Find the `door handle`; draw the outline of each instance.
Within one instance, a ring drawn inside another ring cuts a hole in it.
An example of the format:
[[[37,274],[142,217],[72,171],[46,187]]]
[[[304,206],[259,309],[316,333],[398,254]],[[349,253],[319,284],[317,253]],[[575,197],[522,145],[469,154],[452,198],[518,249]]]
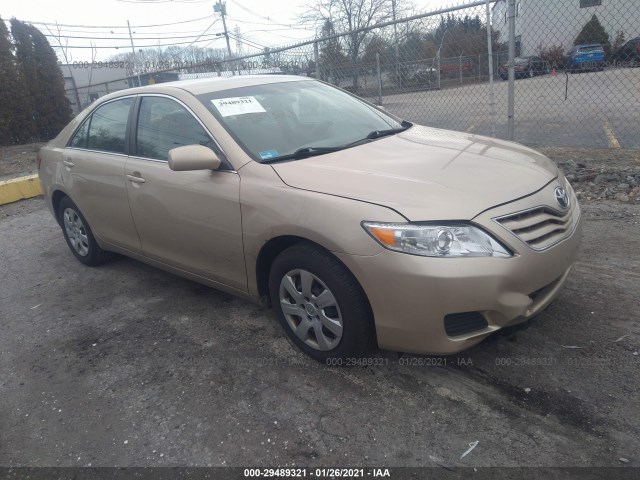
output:
[[[147,181],[143,178],[138,176],[132,175],[127,174],[126,177],[129,181],[136,183],[144,183]]]
[[[63,165],[64,165],[68,167],[73,167],[74,165],[74,163],[69,160],[64,160],[62,161]]]

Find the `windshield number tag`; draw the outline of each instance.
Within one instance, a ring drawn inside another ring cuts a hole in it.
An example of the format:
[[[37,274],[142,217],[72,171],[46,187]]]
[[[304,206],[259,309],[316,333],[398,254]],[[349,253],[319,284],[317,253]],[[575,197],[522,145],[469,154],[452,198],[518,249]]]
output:
[[[235,97],[210,100],[214,106],[223,117],[253,113],[266,113],[266,111],[258,101],[252,96],[248,96],[244,97]]]

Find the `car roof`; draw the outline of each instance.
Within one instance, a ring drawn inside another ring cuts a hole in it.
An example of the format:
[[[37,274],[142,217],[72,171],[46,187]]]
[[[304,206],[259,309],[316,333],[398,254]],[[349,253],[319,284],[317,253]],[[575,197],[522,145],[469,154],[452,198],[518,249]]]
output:
[[[580,45],[576,45],[575,48],[592,47],[602,47],[602,45],[600,44],[582,44]]]
[[[239,75],[230,77],[214,77],[195,79],[181,80],[125,89],[107,95],[100,98],[100,102],[123,96],[143,94],[169,94],[176,93],[180,90],[185,91],[195,96],[208,93],[242,87],[278,83],[301,81],[309,81],[313,80],[312,78],[292,75]]]
[[[214,77],[176,81],[158,84],[156,86],[182,89],[196,95],[235,88],[248,86],[306,80],[311,80],[311,78],[291,75],[239,75],[230,77]]]

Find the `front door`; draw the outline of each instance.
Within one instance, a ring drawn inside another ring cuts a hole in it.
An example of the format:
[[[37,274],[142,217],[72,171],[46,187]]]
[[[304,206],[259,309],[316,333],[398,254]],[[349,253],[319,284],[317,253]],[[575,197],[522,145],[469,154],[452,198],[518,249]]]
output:
[[[247,290],[246,272],[243,253],[241,219],[239,196],[240,176],[231,170],[213,171],[209,170],[177,172],[170,170],[167,161],[168,150],[180,146],[194,144],[212,146],[211,137],[191,112],[182,104],[170,98],[161,96],[144,96],[140,100],[132,144],[135,154],[129,157],[125,169],[125,175],[130,206],[145,256],[172,266],[243,291]]]

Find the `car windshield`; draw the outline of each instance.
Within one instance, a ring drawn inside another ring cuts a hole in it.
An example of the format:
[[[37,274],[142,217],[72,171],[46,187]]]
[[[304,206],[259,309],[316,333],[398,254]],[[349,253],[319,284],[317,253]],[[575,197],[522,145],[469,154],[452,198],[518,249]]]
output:
[[[529,63],[529,59],[527,58],[516,58],[515,60],[515,64],[518,65],[525,65]]]
[[[199,95],[198,99],[202,102],[253,160],[263,162],[293,157],[298,158],[342,149],[408,128],[411,124],[402,122],[347,93],[317,81],[291,81],[243,87]]]

